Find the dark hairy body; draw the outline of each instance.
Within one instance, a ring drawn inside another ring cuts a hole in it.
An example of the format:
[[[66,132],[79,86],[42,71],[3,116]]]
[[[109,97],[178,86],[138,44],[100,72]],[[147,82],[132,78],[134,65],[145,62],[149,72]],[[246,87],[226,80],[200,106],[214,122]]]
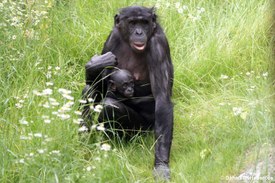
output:
[[[101,102],[107,90],[108,79],[107,75],[108,69],[115,67],[128,70],[133,76],[135,84],[134,89],[135,91],[132,100],[120,101],[114,98],[110,98],[110,100],[103,100],[105,105],[99,117],[99,122],[110,121],[117,121],[123,129],[144,129],[153,128],[155,135],[156,142],[155,147],[155,154],[154,173],[156,177],[160,177],[166,179],[170,179],[169,160],[173,129],[173,106],[171,100],[173,80],[173,66],[171,62],[170,49],[165,35],[162,29],[156,20],[157,18],[154,9],[136,6],[121,9],[120,13],[115,16],[115,25],[107,40],[104,45],[102,55],[93,57],[86,65],[86,85],[83,91],[83,96],[87,98],[92,96],[96,102]],[[89,126],[88,120],[90,119],[90,114],[89,107],[84,107],[83,116],[86,122],[84,125]]]

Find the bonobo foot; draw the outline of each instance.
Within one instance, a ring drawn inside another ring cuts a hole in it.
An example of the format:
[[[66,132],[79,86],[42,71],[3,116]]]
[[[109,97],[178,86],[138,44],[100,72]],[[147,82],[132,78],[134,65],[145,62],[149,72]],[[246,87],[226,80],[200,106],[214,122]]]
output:
[[[169,181],[170,179],[170,170],[167,164],[157,164],[159,165],[155,165],[153,172],[153,174],[155,178],[156,181]]]

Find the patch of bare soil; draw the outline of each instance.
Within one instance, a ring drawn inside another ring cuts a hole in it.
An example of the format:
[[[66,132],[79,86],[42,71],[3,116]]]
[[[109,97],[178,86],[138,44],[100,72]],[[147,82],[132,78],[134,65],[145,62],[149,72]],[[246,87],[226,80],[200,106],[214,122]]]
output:
[[[246,153],[248,154],[247,158],[250,159],[245,167],[246,168],[242,170],[240,174],[235,176],[229,177],[228,178],[228,182],[237,183],[254,183],[258,182],[275,183],[275,146],[265,144],[260,148],[259,153],[251,152]],[[256,156],[254,155],[257,154]]]

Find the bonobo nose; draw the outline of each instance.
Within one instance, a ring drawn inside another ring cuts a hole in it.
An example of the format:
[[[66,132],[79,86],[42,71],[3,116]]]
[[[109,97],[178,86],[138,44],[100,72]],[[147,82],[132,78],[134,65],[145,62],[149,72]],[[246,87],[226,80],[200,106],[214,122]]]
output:
[[[141,29],[137,29],[136,31],[136,35],[142,35],[143,33]]]

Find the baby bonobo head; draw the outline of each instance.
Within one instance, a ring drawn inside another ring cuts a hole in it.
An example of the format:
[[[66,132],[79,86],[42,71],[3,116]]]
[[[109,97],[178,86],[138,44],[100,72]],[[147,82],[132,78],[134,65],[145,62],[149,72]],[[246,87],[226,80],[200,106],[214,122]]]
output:
[[[134,92],[134,82],[133,77],[129,71],[123,69],[120,69],[116,70],[111,74],[109,82],[109,90],[113,92],[117,96],[129,98],[133,96]]]

